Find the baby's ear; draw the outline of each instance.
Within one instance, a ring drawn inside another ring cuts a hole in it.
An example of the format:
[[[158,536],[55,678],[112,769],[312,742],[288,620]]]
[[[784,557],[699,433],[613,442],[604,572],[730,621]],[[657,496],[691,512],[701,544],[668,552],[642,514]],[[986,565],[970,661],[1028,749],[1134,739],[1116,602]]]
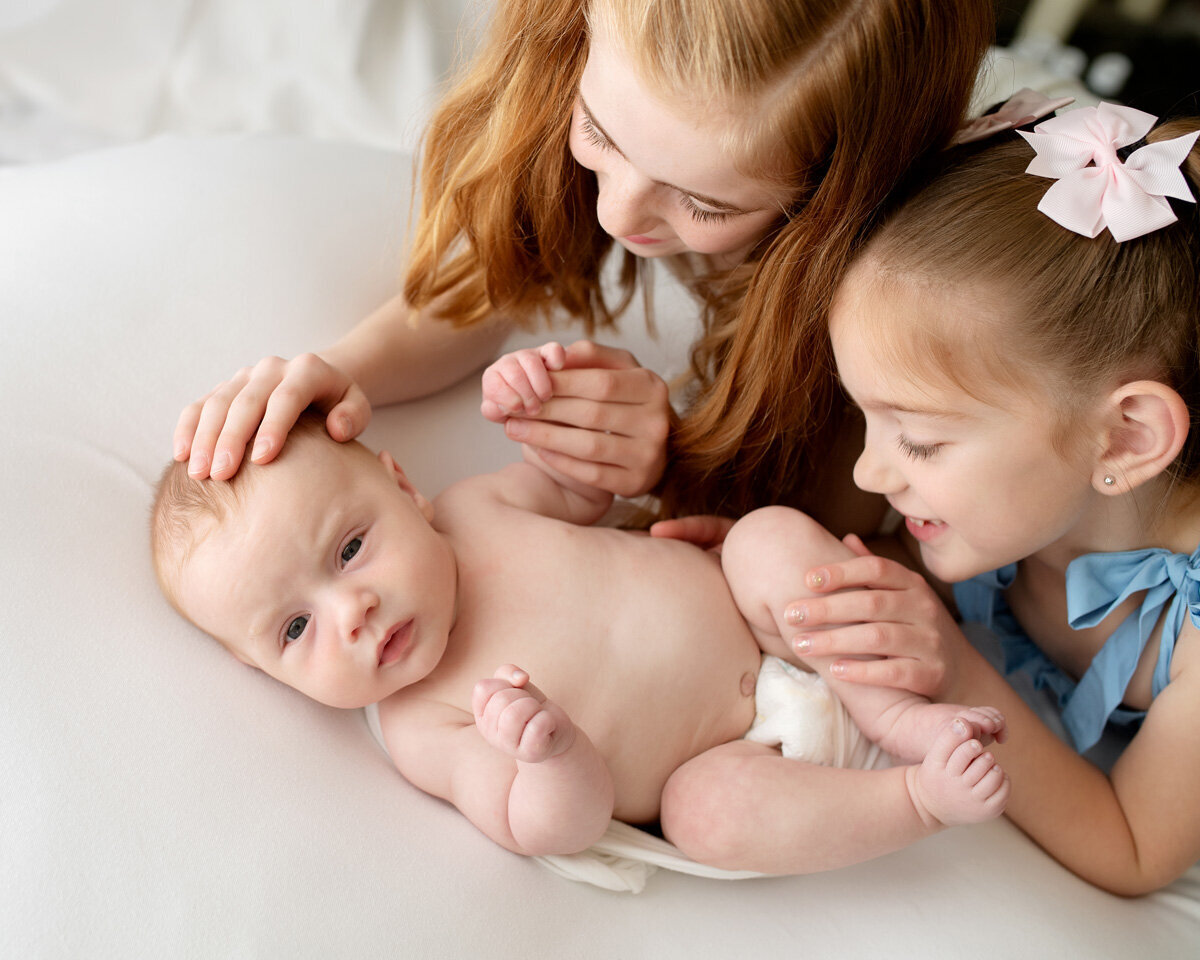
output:
[[[415,488],[402,469],[388,452],[381,450],[378,455],[379,460],[400,489],[410,496],[427,521],[432,522],[434,514],[433,505]]]
[[[1093,486],[1102,493],[1125,493],[1159,475],[1173,463],[1183,446],[1190,426],[1190,416],[1185,402],[1177,392],[1161,382],[1143,380],[1125,384],[1110,393],[1105,402],[1106,410],[1103,448],[1093,478]]]

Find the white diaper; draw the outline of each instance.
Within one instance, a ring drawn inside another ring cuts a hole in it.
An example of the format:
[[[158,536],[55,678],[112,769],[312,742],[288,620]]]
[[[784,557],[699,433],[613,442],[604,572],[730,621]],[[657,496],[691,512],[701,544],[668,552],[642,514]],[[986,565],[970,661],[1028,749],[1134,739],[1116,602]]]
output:
[[[883,758],[881,749],[864,736],[839,700],[820,677],[773,656],[763,654],[756,687],[756,716],[744,739],[770,746],[779,746],[784,757],[838,768],[874,769]]]
[[[763,655],[756,687],[756,718],[743,739],[781,748],[784,757],[841,768],[868,769],[889,765],[887,755],[864,736],[823,680],[771,655]],[[639,893],[657,868],[717,879],[744,879],[764,876],[753,871],[726,871],[690,860],[669,842],[614,819],[602,839],[582,853],[534,858],[560,876],[615,891]],[[368,727],[385,751],[376,704],[364,708]]]

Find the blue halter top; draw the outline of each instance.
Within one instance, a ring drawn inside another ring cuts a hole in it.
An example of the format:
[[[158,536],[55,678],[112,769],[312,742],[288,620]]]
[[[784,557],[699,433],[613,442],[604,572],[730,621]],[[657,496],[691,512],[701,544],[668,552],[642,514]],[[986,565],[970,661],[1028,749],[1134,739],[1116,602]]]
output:
[[[1143,652],[1165,609],[1157,659],[1152,680],[1152,696],[1156,697],[1169,682],[1171,657],[1186,615],[1200,628],[1200,548],[1190,556],[1156,548],[1080,556],[1067,566],[1066,585],[1069,625],[1074,629],[1090,628],[1101,621],[1131,595],[1146,591],[1141,604],[1109,636],[1078,683],[1060,669],[1023,632],[1002,594],[1015,580],[1017,567],[1015,563],[955,585],[954,595],[963,619],[988,625],[1000,639],[1007,674],[1022,669],[1030,674],[1038,688],[1048,688],[1057,695],[1063,722],[1079,753],[1096,744],[1107,722],[1127,723],[1142,719],[1144,712],[1119,707]]]

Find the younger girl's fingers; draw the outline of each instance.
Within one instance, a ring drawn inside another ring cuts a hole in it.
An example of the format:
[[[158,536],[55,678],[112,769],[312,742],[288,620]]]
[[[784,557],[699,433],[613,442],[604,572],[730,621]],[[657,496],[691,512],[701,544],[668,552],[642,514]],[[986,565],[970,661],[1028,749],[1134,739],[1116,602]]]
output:
[[[656,522],[648,530],[652,537],[676,539],[687,541],[703,548],[708,549],[721,544],[734,524],[731,518],[712,515],[695,515]]]
[[[842,538],[842,542],[858,556],[869,556],[873,553],[866,546],[862,539],[857,534],[851,533]]]
[[[940,689],[943,673],[918,660],[888,657],[874,660],[840,659],[831,664],[831,672],[838,680],[870,686],[877,686],[910,691],[922,696],[934,697]]]
[[[865,587],[887,590],[905,589],[923,582],[919,574],[895,561],[868,552],[852,559],[820,566],[806,572],[804,584],[807,588],[825,593],[848,588]]]

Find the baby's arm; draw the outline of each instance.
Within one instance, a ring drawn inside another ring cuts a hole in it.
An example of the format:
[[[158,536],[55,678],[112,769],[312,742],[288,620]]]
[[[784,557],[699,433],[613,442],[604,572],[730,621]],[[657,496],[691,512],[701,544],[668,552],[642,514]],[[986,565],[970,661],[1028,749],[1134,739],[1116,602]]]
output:
[[[472,696],[473,723],[456,710],[439,705],[428,707],[428,722],[415,724],[430,731],[430,737],[401,736],[388,746],[402,774],[421,789],[450,801],[487,836],[508,849],[528,856],[579,852],[597,841],[607,828],[613,809],[613,785],[607,766],[583,731],[577,728],[562,710],[530,683],[528,675],[510,664],[497,670],[494,678],[477,682]],[[409,730],[414,725],[411,716],[403,725]]]
[[[865,734],[894,755],[908,762],[920,762],[946,723],[959,714],[962,708],[944,704],[933,704],[909,691],[844,683],[830,673],[831,658],[799,657],[790,641],[797,628],[784,620],[784,611],[797,597],[797,584],[806,571],[820,564],[834,564],[856,556],[851,549],[806,515],[786,507],[768,507],[746,515],[733,526],[723,543],[722,562],[733,596],[764,651],[793,662],[803,663],[822,674]],[[986,745],[992,738],[1005,736],[1003,721],[992,714],[983,714],[973,719]]]

